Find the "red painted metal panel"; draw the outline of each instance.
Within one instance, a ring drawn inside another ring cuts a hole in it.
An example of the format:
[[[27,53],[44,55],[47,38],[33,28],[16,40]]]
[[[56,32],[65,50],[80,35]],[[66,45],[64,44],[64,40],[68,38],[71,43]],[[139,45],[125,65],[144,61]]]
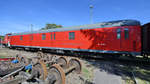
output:
[[[121,27],[117,27],[103,28],[87,29],[81,30],[67,31],[59,32],[55,32],[55,40],[54,37],[54,32],[44,33],[42,33],[32,34],[33,36],[33,40],[30,39],[31,34],[28,35],[21,35],[11,36],[11,45],[15,45],[30,46],[50,47],[65,48],[85,49],[102,50],[120,51],[136,52],[140,52],[141,50],[141,38],[140,34],[141,34],[140,26],[125,26]],[[125,38],[124,28],[128,28],[129,30],[129,39],[125,39],[124,36]],[[73,40],[69,40],[69,32],[75,32],[75,39]],[[121,39],[118,40],[117,37],[117,29],[120,28],[122,33],[121,34]],[[42,34],[44,34],[46,35],[46,39],[44,40],[42,40]],[[23,40],[20,40],[20,36],[23,36]],[[52,36],[52,40],[51,38]]]

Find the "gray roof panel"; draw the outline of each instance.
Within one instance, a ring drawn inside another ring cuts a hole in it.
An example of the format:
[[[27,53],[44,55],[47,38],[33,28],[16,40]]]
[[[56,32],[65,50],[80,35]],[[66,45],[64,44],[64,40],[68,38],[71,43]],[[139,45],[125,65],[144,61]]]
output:
[[[83,29],[87,29],[102,28],[108,27],[123,26],[129,26],[140,25],[140,22],[136,20],[119,20],[117,21],[103,22],[102,23],[90,24],[77,26],[67,27],[59,28],[44,30],[33,31],[31,32],[32,31],[28,32],[16,33],[14,33],[9,36],[22,35],[30,34],[37,33],[43,33],[52,32],[67,31],[78,30]]]

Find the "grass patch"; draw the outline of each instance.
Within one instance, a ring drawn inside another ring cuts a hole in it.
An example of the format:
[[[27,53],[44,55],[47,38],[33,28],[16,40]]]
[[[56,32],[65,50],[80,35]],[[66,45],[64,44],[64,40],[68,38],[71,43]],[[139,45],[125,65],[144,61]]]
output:
[[[150,84],[150,82],[148,81],[137,78],[136,77],[138,84]]]
[[[93,76],[94,78],[93,73],[93,67],[87,67],[84,65],[83,64],[82,70],[82,74],[85,79],[91,81],[93,81]]]
[[[135,84],[133,80],[131,79],[127,79],[126,81],[125,79],[125,84]]]
[[[126,70],[128,72],[133,72],[138,83],[139,84],[150,84],[150,70],[149,69],[145,69],[137,67],[136,67],[133,69],[132,69],[128,67],[124,67],[123,70]],[[128,78],[125,80],[127,84],[134,84],[134,83],[133,79],[129,77],[130,78]]]
[[[90,74],[88,70],[85,68],[84,67],[82,71],[84,75],[86,78],[89,78],[89,74]]]

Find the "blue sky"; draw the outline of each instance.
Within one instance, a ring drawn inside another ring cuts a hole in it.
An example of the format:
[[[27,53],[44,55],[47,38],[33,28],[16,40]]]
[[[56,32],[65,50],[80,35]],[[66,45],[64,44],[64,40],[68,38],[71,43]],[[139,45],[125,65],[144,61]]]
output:
[[[33,30],[37,30],[45,26],[46,23],[53,23],[60,24],[64,26],[72,26],[85,24],[89,24],[90,22],[90,17],[89,10],[90,0],[0,0],[0,35],[3,35],[7,33],[14,32],[19,32],[30,31],[30,24],[33,24]],[[93,19],[94,23],[116,20],[125,19],[133,19],[141,21],[142,25],[143,24],[150,22],[150,0],[92,0],[92,4],[94,5],[93,14]]]

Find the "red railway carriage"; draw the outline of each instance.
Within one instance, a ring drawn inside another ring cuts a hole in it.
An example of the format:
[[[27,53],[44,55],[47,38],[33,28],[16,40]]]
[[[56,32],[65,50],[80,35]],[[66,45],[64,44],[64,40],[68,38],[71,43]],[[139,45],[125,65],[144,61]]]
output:
[[[120,21],[115,21],[99,23],[95,24],[84,25],[71,27],[61,28],[53,29],[38,31],[29,32],[19,33],[15,33],[11,35],[9,35],[10,39],[10,43],[11,47],[18,47],[29,48],[48,49],[54,49],[67,50],[78,51],[89,52],[106,53],[110,53],[129,54],[136,55],[141,53],[141,29],[140,22],[135,20],[118,20]]]
[[[11,33],[7,34],[6,34],[3,41],[2,42],[3,45],[6,46],[10,46],[10,39],[9,35],[11,35]]]

